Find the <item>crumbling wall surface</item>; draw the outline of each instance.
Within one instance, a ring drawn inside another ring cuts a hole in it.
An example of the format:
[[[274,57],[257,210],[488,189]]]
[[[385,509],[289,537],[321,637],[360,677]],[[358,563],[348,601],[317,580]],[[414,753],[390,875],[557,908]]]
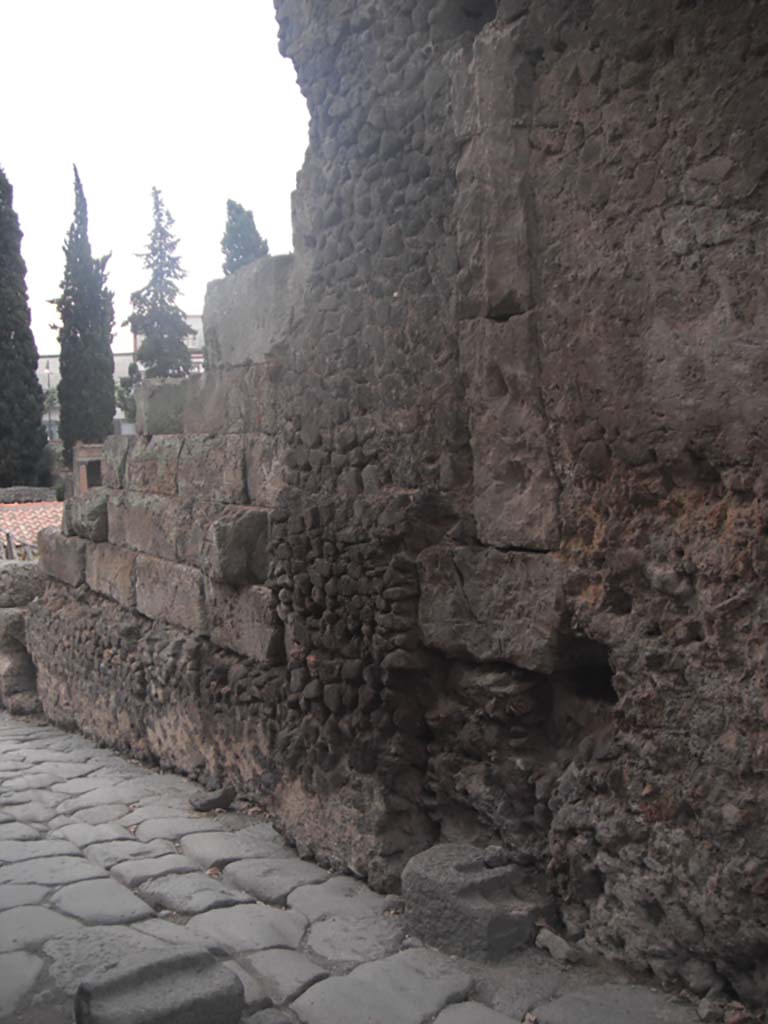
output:
[[[47,577],[36,562],[0,561],[0,705],[12,714],[26,714],[39,712],[40,708],[36,690],[36,671],[27,648],[26,627],[29,604],[45,590]]]
[[[365,875],[380,889],[395,888],[407,859],[435,841],[503,844],[519,864],[540,866],[570,937],[702,994],[725,980],[746,1002],[768,1003],[767,710],[765,687],[766,574],[765,218],[768,183],[768,24],[761,1],[568,0],[276,0],[283,52],[293,60],[312,115],[310,147],[294,198],[293,260],[244,270],[213,286],[206,315],[214,345],[205,376],[147,391],[140,403],[140,437],[107,442],[103,495],[69,507],[65,537],[41,543],[42,563],[57,582],[31,610],[28,631],[47,713],[139,753],[204,777],[228,777],[264,802],[301,849]],[[253,319],[265,280],[284,290]]]

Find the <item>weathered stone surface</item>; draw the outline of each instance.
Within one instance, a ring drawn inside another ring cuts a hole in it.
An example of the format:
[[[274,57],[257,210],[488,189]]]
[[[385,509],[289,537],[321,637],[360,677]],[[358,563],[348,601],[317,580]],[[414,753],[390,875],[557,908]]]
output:
[[[91,589],[110,598],[125,607],[130,608],[135,607],[135,578],[136,554],[131,551],[108,544],[87,544],[86,555],[86,582]]]
[[[243,437],[239,434],[225,434],[218,437],[188,435],[184,437],[178,468],[178,493],[181,498],[206,500],[243,505],[248,499],[246,487]]]
[[[234,586],[252,583],[264,583],[268,574],[269,516],[263,509],[232,507],[214,520],[209,527],[206,547],[201,567],[213,580]]]
[[[160,435],[150,438],[135,438],[126,456],[124,484],[129,489],[133,491],[171,496],[177,494],[178,484],[179,460],[183,442],[181,437]]]
[[[24,906],[0,912],[0,954],[24,949],[31,950],[37,948],[50,939],[57,937],[80,935],[84,929],[80,923],[47,908],[35,906]]]
[[[185,835],[181,842],[182,852],[206,870],[212,867],[221,868],[234,861],[261,857],[268,858],[284,856],[288,853],[288,849],[274,830],[267,826],[258,830],[247,830],[231,833],[214,832],[210,831],[192,835]]]
[[[65,536],[53,526],[40,531],[38,535],[38,546],[41,568],[48,574],[71,586],[77,586],[84,582],[86,570],[86,541],[74,536]]]
[[[235,588],[206,579],[205,584],[205,603],[209,633],[213,642],[259,661],[281,661],[284,656],[283,630],[275,612],[272,590],[263,586],[253,585]]]
[[[350,965],[383,958],[397,952],[405,937],[405,930],[399,918],[372,915],[368,917],[334,917],[326,918],[311,925],[306,940],[306,948],[311,954],[331,963]]]
[[[10,1019],[19,1004],[32,989],[44,965],[43,959],[24,952],[14,952],[0,955],[0,1019]]]
[[[151,619],[159,619],[198,633],[206,633],[208,626],[203,589],[203,578],[200,571],[190,566],[182,565],[145,555],[137,555],[136,560],[136,607],[139,612]]]
[[[177,854],[169,854],[157,857],[141,858],[119,862],[110,869],[111,876],[119,882],[131,888],[135,888],[145,882],[171,874],[178,874],[189,873],[197,871],[196,865],[186,858]]]
[[[466,1002],[447,1007],[435,1019],[435,1024],[509,1024],[509,1018],[479,1003],[473,1002]]]
[[[171,1024],[182,1021],[186,1024],[206,1024],[214,1020],[219,1024],[239,1024],[243,1006],[243,990],[239,978],[216,963],[208,953],[160,951],[129,958],[124,962],[90,974],[79,986],[75,995],[74,1016],[76,1024]]]
[[[7,705],[9,698],[16,694],[34,692],[36,685],[36,674],[33,663],[25,650],[19,647],[15,649],[0,649],[0,700]]]
[[[192,834],[202,832],[208,832],[212,826],[211,820],[203,817],[164,817],[159,819],[151,818],[139,824],[135,834],[140,841],[145,842],[156,839],[166,839],[177,841]]]
[[[244,1004],[246,1011],[258,1010],[270,1006],[271,1001],[261,980],[236,960],[228,960],[223,962],[225,968],[235,974],[241,981],[243,988]]]
[[[553,1001],[534,1008],[533,1013],[542,1024],[591,1024],[599,1020],[621,1019],[628,1024],[645,1024],[651,1020],[656,1024],[696,1024],[698,1017],[693,1007],[671,999],[663,994],[630,985],[601,985],[570,992]]]
[[[428,549],[419,558],[421,593],[419,604],[419,622],[426,642],[448,654],[467,655],[482,661],[504,661],[532,671],[550,672],[555,668],[564,611],[563,574],[561,562],[554,556],[514,552],[504,553],[489,549],[435,547]]]
[[[1,561],[0,566],[0,608],[14,608],[23,607],[42,594],[45,589],[47,579],[44,571],[39,564],[32,562],[11,562]]]
[[[165,874],[161,877],[146,881],[138,888],[138,895],[155,909],[165,909],[188,915],[200,914],[213,909],[233,906],[248,898],[241,892],[229,890],[218,881],[200,872]]]
[[[106,541],[108,536],[107,521],[107,504],[109,493],[105,488],[93,488],[82,495],[67,499],[64,505],[63,528],[63,533],[68,536],[80,537],[93,542],[100,543]]]
[[[272,434],[277,431],[279,423],[277,393],[269,364],[259,363],[250,366],[209,368],[205,373],[188,378],[186,382],[186,400],[183,415],[183,434],[214,434],[262,432]]]
[[[258,906],[242,905],[224,909],[215,909],[192,918],[188,925],[189,930],[206,938],[212,938],[218,941],[224,949],[233,952],[257,951],[270,948],[297,949],[306,928],[306,918],[294,911]]]
[[[79,848],[86,848],[93,844],[108,844],[122,840],[130,841],[133,837],[127,828],[113,823],[107,823],[99,825],[91,825],[84,823],[75,823],[62,826],[51,833],[51,838],[60,838],[66,840]],[[92,780],[92,785],[97,788],[97,780]]]
[[[43,952],[50,961],[50,972],[53,980],[67,995],[73,995],[81,981],[94,971],[105,969],[124,962],[128,957],[146,955],[150,950],[154,956],[168,949],[167,943],[132,926],[115,925],[85,927],[70,918],[61,918],[75,927],[69,934],[62,934],[45,942]],[[153,922],[140,923],[148,925]]]
[[[111,544],[172,561],[176,559],[177,534],[182,521],[176,499],[150,494],[135,494],[128,491],[110,496],[108,504],[108,531]]]
[[[24,608],[0,608],[0,647],[4,648],[9,645],[18,644],[25,646],[25,628],[26,616]]]
[[[136,405],[136,415],[135,422],[137,435],[177,435],[182,433],[182,415],[187,393],[187,380],[144,380],[134,390]]]
[[[263,858],[239,860],[226,867],[223,876],[225,884],[235,887],[267,903],[284,906],[288,896],[294,889],[307,884],[324,882],[328,877],[328,872],[314,864],[294,858]]]
[[[301,953],[291,950],[268,950],[242,958],[244,964],[255,973],[272,1002],[276,1005],[287,1004],[296,998],[311,985],[328,976],[326,971]]]
[[[336,876],[321,884],[297,888],[287,897],[288,906],[300,912],[312,922],[326,917],[343,918],[367,918],[384,912],[385,898],[373,892],[362,882],[347,876]]]
[[[51,890],[48,886],[29,884],[19,884],[8,883],[0,885],[0,911],[28,905],[36,905],[42,902],[49,894]]]
[[[0,863],[17,863],[23,861],[49,857],[78,856],[80,851],[76,846],[63,840],[47,839],[38,838],[30,841],[16,841],[7,839],[0,841]]]
[[[367,1017],[375,1019],[378,1024],[423,1024],[447,1004],[465,996],[471,986],[471,979],[446,958],[428,950],[409,950],[372,964],[365,964],[355,969],[348,976],[330,978],[313,986],[292,1005],[303,1024],[358,1024]]]
[[[152,911],[148,904],[127,891],[123,886],[110,879],[94,879],[63,886],[52,898],[51,905],[54,909],[80,920],[89,925],[125,924],[152,916]]]
[[[105,876],[103,869],[77,856],[54,855],[37,859],[28,859],[0,868],[0,884],[10,883],[25,884],[62,885]]]
[[[264,360],[274,346],[285,336],[290,327],[293,298],[292,283],[294,261],[292,256],[263,257],[221,280],[211,282],[207,288],[204,319],[204,327],[208,360],[213,367],[231,366]]]
[[[108,870],[118,864],[131,859],[146,859],[152,857],[160,857],[176,853],[172,843],[164,840],[157,840],[147,843],[137,842],[128,838],[109,842],[102,842],[94,844],[88,847],[86,853],[88,859]]]
[[[410,929],[428,944],[458,955],[481,960],[499,960],[516,948],[533,942],[537,921],[546,911],[546,900],[532,901],[517,893],[527,887],[523,871],[517,866],[486,868],[482,849],[459,844],[441,844],[419,854],[410,860],[403,873],[402,880],[407,922]]]
[[[126,466],[129,452],[136,441],[135,437],[120,435],[110,435],[105,440],[102,447],[102,479],[105,487],[113,489],[120,489],[124,486]]]
[[[286,480],[285,449],[278,439],[265,433],[250,433],[245,438],[245,465],[248,495],[251,503],[262,508],[271,509],[276,507],[280,497],[286,488]]]

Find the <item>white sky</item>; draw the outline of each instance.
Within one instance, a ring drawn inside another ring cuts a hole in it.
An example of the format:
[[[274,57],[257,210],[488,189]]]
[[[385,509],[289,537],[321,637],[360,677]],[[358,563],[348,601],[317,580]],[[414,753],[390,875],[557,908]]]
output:
[[[63,271],[62,247],[74,210],[72,163],[77,164],[88,202],[90,240],[96,257],[111,251],[109,282],[116,296],[116,351],[130,350],[130,332],[119,326],[130,312],[129,294],[145,284],[146,273],[135,255],[145,248],[151,225],[151,187],[157,185],[175,222],[178,250],[186,273],[180,305],[189,314],[202,313],[206,282],[221,275],[221,241],[228,197],[253,210],[257,228],[268,240],[272,254],[291,251],[290,198],[307,144],[307,112],[291,63],[280,56],[277,46],[277,26],[270,0],[0,0],[0,97],[0,161],[14,189],[14,206],[20,219],[34,334],[40,354],[58,353],[56,334],[49,326],[57,314],[46,301],[57,296]]]

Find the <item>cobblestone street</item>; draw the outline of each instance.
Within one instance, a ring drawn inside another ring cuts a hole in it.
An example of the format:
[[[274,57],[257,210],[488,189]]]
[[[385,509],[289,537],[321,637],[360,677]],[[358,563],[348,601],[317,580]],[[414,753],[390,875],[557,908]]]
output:
[[[541,951],[530,949],[494,968],[460,961],[426,948],[404,933],[397,898],[380,896],[349,876],[335,876],[297,857],[267,822],[239,812],[192,812],[189,799],[204,795],[202,788],[180,777],[156,772],[50,726],[11,718],[0,713],[0,1019],[21,1024],[61,1024],[72,1019],[73,997],[86,975],[113,967],[78,997],[80,1020],[134,1022],[176,1020],[224,1023],[241,1019],[240,979],[245,1001],[242,1019],[257,1024],[415,1024],[496,1024],[524,1020],[547,1024],[693,1024],[698,1018],[692,1007],[635,984],[606,966],[563,967]]]

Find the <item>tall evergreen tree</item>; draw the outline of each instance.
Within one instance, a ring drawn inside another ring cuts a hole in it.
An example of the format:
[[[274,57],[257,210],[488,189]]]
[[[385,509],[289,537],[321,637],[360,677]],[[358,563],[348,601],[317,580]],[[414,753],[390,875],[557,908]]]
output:
[[[127,321],[134,334],[143,338],[137,353],[137,361],[145,367],[147,377],[184,377],[190,372],[191,356],[184,339],[197,333],[187,324],[184,313],[175,305],[179,292],[177,284],[185,275],[175,251],[178,243],[171,230],[174,221],[164,205],[160,191],[153,187],[153,227],[150,235],[148,248],[142,256],[144,266],[150,273],[149,283],[142,289],[132,294],[131,299],[134,311]]]
[[[106,266],[109,256],[93,258],[88,235],[88,212],[83,188],[76,166],[74,172],[75,207],[73,221],[64,245],[65,267],[61,295],[53,301],[62,322],[59,331],[61,380],[58,386],[60,409],[60,436],[63,442],[65,463],[71,465],[74,445],[78,442],[98,443],[111,434],[115,410],[114,361],[111,347],[114,323],[113,294],[106,286]]]
[[[228,275],[259,258],[269,254],[268,242],[262,238],[255,226],[253,214],[238,203],[230,199],[227,203],[227,220],[224,235],[222,239],[222,250],[225,256],[223,267],[224,273]]]
[[[0,486],[35,484],[46,441],[46,434],[42,421],[44,395],[36,374],[38,359],[30,324],[30,316],[25,281],[26,268],[21,253],[21,233],[17,216],[12,206],[13,192],[8,180],[0,167]]]

